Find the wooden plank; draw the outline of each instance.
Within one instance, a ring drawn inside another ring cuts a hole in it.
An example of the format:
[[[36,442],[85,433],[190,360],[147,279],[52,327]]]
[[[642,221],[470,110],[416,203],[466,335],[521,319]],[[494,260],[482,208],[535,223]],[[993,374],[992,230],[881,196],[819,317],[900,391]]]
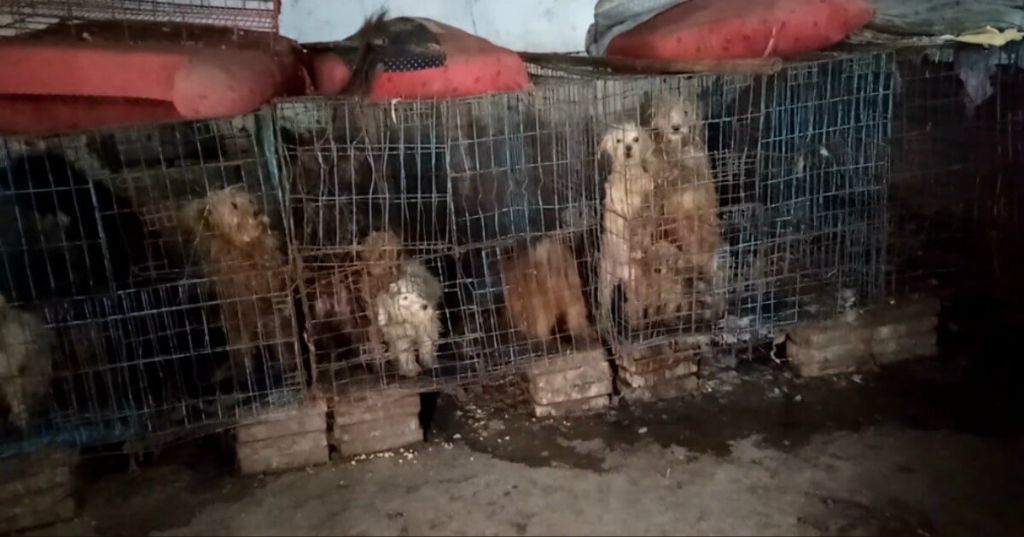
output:
[[[825,321],[798,325],[788,331],[789,342],[804,348],[819,348],[840,345],[855,340],[869,340],[872,336],[874,327],[869,324],[863,324],[858,321],[851,322],[841,319],[833,319]]]
[[[597,396],[612,392],[612,377],[610,365],[604,361],[594,366],[584,367],[555,374],[537,376],[530,378],[529,391],[534,402],[544,405]]]
[[[319,431],[236,444],[236,451],[240,473],[244,475],[252,475],[304,468],[329,462],[329,450],[325,431]]]
[[[637,387],[624,382],[620,387],[621,394],[627,401],[652,401],[679,398],[695,392],[699,389],[699,379],[692,375],[662,381],[651,385]]]
[[[3,511],[0,515],[0,534],[7,534],[24,530],[46,526],[69,520],[75,517],[75,502],[69,488],[63,487],[58,487],[42,491],[24,498],[16,504],[5,504]]]
[[[77,451],[69,448],[58,448],[4,459],[0,460],[0,483],[5,483],[18,481],[35,476],[41,469],[65,467],[75,464],[77,460]]]
[[[367,438],[387,437],[401,435],[410,430],[421,430],[418,414],[402,416],[396,416],[385,419],[368,421],[337,427],[334,432],[336,440],[340,445],[362,439]]]
[[[917,297],[900,300],[895,303],[865,309],[852,321],[837,319],[799,325],[789,330],[789,339],[804,347],[815,347],[838,344],[848,340],[875,336],[874,332],[878,328],[883,336],[886,331],[883,327],[893,327],[888,330],[898,330],[894,327],[922,322],[933,322],[929,319],[936,319],[940,309],[940,303],[935,297]]]
[[[340,442],[338,446],[339,452],[345,457],[392,450],[423,442],[424,437],[422,429],[417,426],[416,428],[408,428],[386,435],[368,437],[352,438],[345,442]]]
[[[545,405],[543,404],[534,404],[535,415],[542,418],[581,415],[596,412],[610,407],[610,395],[600,395],[593,397]]]
[[[876,364],[881,365],[886,365],[923,357],[938,355],[937,337],[929,339],[924,338],[918,339],[909,339],[901,341],[888,341],[886,345],[878,347],[873,354],[873,358]]]
[[[340,388],[334,400],[334,408],[344,405],[353,405],[380,406],[385,405],[393,401],[419,395],[419,391],[408,387],[398,386],[383,386],[378,382],[371,380],[353,383]]]
[[[237,441],[242,443],[312,432],[325,432],[327,427],[326,406],[322,401],[318,404],[305,406],[287,412],[277,413],[249,419],[247,423],[241,424],[236,428],[236,435]]]
[[[689,334],[676,336],[671,338],[652,343],[638,344],[621,344],[616,347],[616,359],[621,360],[642,361],[646,359],[655,359],[661,357],[700,352],[708,348],[711,344],[711,335],[702,333]]]
[[[641,373],[636,373],[624,368],[620,369],[620,377],[629,384],[634,387],[641,387],[654,385],[664,381],[682,377],[694,375],[698,372],[698,365],[690,361],[682,361],[677,363],[674,367]]]
[[[581,368],[590,367],[603,363],[607,365],[608,357],[602,347],[594,348],[550,357],[530,366],[526,374],[531,377],[551,375]]]
[[[621,369],[625,369],[637,374],[645,374],[667,369],[673,369],[679,366],[680,363],[690,363],[697,367],[704,351],[702,350],[692,350],[673,354],[648,357],[620,356],[615,360]]]
[[[17,480],[0,482],[0,505],[7,505],[20,498],[44,490],[54,488],[61,488],[70,489],[72,485],[72,470],[70,466],[49,467],[37,468],[37,472]]]
[[[876,344],[879,340],[893,339],[900,339],[906,337],[924,334],[937,334],[938,318],[933,316],[897,324],[890,324],[879,326],[873,330],[873,338]]]
[[[334,418],[336,427],[377,420],[382,420],[393,417],[413,415],[417,417],[421,409],[421,401],[418,393],[409,396],[379,404],[360,404],[338,402],[335,407]]]

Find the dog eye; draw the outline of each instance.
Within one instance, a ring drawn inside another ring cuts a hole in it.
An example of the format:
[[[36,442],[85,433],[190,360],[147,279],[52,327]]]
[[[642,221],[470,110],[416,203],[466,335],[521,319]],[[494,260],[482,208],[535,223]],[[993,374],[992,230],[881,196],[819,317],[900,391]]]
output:
[[[635,143],[639,141],[639,137],[637,136],[636,135],[633,139],[634,144]]]
[[[616,143],[622,143],[622,140],[620,139],[616,139]]]

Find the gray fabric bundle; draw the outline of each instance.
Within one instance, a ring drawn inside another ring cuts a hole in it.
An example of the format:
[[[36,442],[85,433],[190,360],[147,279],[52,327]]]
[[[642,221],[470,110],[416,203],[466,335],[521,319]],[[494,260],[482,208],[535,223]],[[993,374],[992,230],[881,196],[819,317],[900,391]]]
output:
[[[1024,28],[1024,0],[870,0],[876,7],[877,11],[873,24],[886,30],[907,33],[930,35],[958,34],[983,27],[987,25],[1000,29],[1013,27]]]

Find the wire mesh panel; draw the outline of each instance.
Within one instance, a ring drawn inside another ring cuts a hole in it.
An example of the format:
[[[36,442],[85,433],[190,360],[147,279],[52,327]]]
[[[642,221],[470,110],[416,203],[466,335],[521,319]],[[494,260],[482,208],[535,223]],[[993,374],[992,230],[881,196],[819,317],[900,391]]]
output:
[[[653,345],[685,334],[710,333],[721,343],[736,344],[769,339],[779,325],[836,312],[851,301],[872,299],[881,293],[886,239],[885,194],[893,59],[884,53],[831,58],[789,65],[775,76],[599,77],[595,127],[600,141],[594,164],[596,180],[602,182],[602,229],[596,273],[598,292],[597,316],[603,333],[619,348]]]
[[[145,23],[162,23],[210,25],[257,31],[277,32],[279,2],[275,0],[7,0],[0,8],[0,36],[16,35],[49,27],[60,21],[64,23],[61,27],[66,37],[81,38],[82,28],[68,23],[87,21],[116,21],[127,23],[123,27],[129,39],[140,39],[153,36],[144,34]]]
[[[1011,44],[1003,48],[951,47],[902,50],[897,64],[900,83],[895,96],[894,152],[890,203],[892,207],[891,278],[889,282],[892,292],[924,290],[948,292],[973,298],[996,297],[1000,300],[1019,300],[1022,291],[1017,274],[1022,264],[1020,242],[1022,226],[1020,210],[1024,195],[1021,186],[1024,160],[1024,57],[1020,44]]]
[[[291,289],[294,283],[285,249],[283,201],[268,158],[274,158],[270,114],[221,121],[172,124],[33,140],[5,138],[0,185],[0,207],[5,223],[0,244],[0,287],[7,316],[42,334],[33,343],[41,348],[28,364],[28,353],[12,350],[19,338],[5,336],[5,386],[24,384],[22,376],[33,376],[34,404],[26,411],[25,397],[6,393],[8,412],[3,449],[17,449],[33,442],[100,443],[136,439],[148,434],[188,434],[202,428],[227,426],[240,415],[297,399],[306,381],[300,367]]]
[[[536,356],[553,352],[545,346],[559,342],[560,333],[597,342],[589,312],[584,252],[587,233],[596,231],[596,193],[587,175],[593,139],[585,111],[592,100],[591,86],[541,88],[532,92],[438,102],[399,102],[379,105],[353,101],[302,100],[277,106],[290,189],[290,206],[301,268],[310,344],[320,385],[335,392],[411,384],[420,389],[477,381],[489,374],[505,375]]]
[[[595,97],[595,85],[578,81],[562,81],[540,85],[530,92],[490,96],[450,103],[446,123],[450,156],[448,166],[453,193],[453,219],[459,256],[459,288],[466,353],[477,356],[483,374],[509,374],[518,368],[600,344],[591,313],[595,282],[590,276],[600,217],[598,184],[593,181],[591,162],[595,141],[590,116]]]
[[[443,376],[464,376],[463,366],[453,359],[455,346],[447,304],[454,278],[451,201],[440,103],[411,101],[377,105],[354,100],[305,99],[278,104],[277,113],[285,174],[288,178],[290,219],[295,239],[293,248],[299,267],[308,341],[319,387],[336,394],[399,384],[432,385]]]

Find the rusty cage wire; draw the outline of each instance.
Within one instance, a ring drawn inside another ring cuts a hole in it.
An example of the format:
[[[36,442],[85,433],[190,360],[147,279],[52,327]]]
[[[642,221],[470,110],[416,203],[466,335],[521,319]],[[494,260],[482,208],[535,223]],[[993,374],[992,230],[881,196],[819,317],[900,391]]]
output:
[[[771,340],[779,328],[799,321],[832,315],[855,302],[877,300],[882,294],[886,263],[888,158],[893,71],[891,52],[828,55],[786,64],[780,72],[768,75],[621,76],[578,68],[533,66],[537,77],[595,80],[598,94],[592,125],[601,149],[594,154],[594,175],[602,194],[602,235],[594,273],[599,285],[596,317],[602,332],[617,354],[703,334],[711,341],[735,350]]]
[[[952,299],[992,300],[1015,309],[1022,295],[1020,283],[1022,221],[1020,213],[1024,196],[1021,181],[1024,165],[1024,50],[1018,42],[991,49],[967,46],[919,47],[900,51],[897,64],[899,83],[895,96],[892,179],[890,193],[892,236],[888,285],[890,292],[927,291]]]
[[[294,401],[303,395],[306,378],[301,366],[292,293],[294,280],[286,252],[284,205],[278,183],[271,110],[232,119],[130,127],[42,138],[4,138],[0,174],[0,207],[2,219],[0,292],[4,299],[3,395],[6,417],[0,450],[16,450],[47,443],[106,444],[165,440],[231,425],[240,417]]]

